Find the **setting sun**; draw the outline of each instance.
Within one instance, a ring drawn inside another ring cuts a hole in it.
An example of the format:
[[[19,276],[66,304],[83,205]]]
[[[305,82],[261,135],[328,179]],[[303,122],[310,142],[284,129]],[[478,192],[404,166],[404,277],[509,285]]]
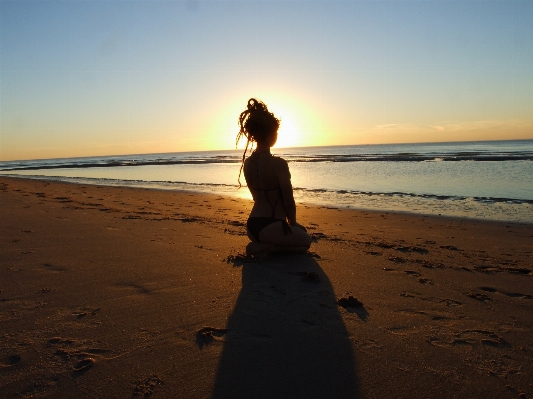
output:
[[[290,94],[282,94],[271,92],[264,96],[264,100],[268,106],[270,111],[274,113],[276,117],[280,119],[280,127],[278,133],[278,139],[275,148],[279,148],[307,146],[316,144],[315,130],[320,130],[321,123],[317,120],[316,115],[313,111],[314,107],[306,101]]]
[[[300,144],[301,134],[299,127],[289,115],[280,115],[280,120],[281,118],[280,127],[278,133],[278,138],[275,147],[278,148],[282,148],[298,146]]]
[[[314,107],[303,100],[293,96],[270,91],[257,93],[252,97],[264,102],[270,111],[280,120],[280,124],[277,141],[274,148],[281,148],[319,145],[315,132],[321,130],[322,125],[317,118],[317,112],[313,111]],[[219,107],[218,111],[212,111],[215,115],[210,122],[210,142],[217,148],[230,148],[234,146],[234,134],[238,133],[237,117],[244,109],[249,98],[240,94]],[[246,143],[241,140],[237,147],[240,148]]]

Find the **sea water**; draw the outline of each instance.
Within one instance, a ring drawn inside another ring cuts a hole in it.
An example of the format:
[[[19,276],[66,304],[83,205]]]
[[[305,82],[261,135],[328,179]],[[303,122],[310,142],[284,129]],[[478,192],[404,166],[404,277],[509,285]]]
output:
[[[273,153],[289,161],[296,202],[336,207],[390,211],[397,211],[533,223],[533,140],[505,141],[337,146],[273,149]],[[4,162],[0,162],[0,174],[24,176],[34,178],[106,185],[145,187],[170,190],[185,190],[251,198],[242,175],[240,189],[237,182],[243,150],[225,151],[192,152]]]

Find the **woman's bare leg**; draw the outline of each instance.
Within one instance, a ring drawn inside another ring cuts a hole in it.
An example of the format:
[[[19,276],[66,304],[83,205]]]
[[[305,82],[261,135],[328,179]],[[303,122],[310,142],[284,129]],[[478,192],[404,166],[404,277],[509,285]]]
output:
[[[290,232],[285,233],[282,222],[276,222],[265,227],[260,233],[259,237],[261,242],[273,244],[274,246],[285,247],[309,247],[312,240],[309,234],[302,229],[296,226],[292,226]]]
[[[246,251],[247,255],[258,255],[267,253],[271,252],[284,253],[304,253],[310,248],[307,246],[293,247],[281,246],[277,246],[267,243],[251,242],[246,246]]]

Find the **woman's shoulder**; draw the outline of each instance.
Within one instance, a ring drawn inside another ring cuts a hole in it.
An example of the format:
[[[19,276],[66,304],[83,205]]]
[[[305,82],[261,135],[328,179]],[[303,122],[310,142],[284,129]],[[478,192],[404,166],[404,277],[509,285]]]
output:
[[[288,162],[283,158],[278,156],[274,156],[273,154],[272,158],[273,162],[276,166],[277,168],[281,168],[283,169],[288,168]]]
[[[288,168],[288,163],[284,158],[271,154],[267,162],[270,163],[270,167],[274,167],[276,169],[284,169]],[[253,153],[245,159],[244,164],[245,169],[252,167],[252,165],[256,165],[259,160],[258,153]],[[263,160],[267,160],[264,157]]]
[[[244,163],[248,163],[257,160],[261,157],[262,159],[266,159],[262,157],[268,154],[271,161],[273,162],[285,164],[288,162],[283,158],[279,156],[273,154],[267,153],[260,153],[252,152],[250,156],[246,157]]]

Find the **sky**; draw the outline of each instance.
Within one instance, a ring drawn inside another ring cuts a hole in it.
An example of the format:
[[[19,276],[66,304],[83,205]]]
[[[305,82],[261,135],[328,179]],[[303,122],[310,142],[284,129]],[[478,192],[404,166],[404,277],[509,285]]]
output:
[[[0,0],[0,160],[8,160],[234,149],[238,116],[251,96],[263,101],[282,120],[277,147],[514,139],[533,139],[533,1],[505,0],[236,0],[161,1],[125,0]]]

